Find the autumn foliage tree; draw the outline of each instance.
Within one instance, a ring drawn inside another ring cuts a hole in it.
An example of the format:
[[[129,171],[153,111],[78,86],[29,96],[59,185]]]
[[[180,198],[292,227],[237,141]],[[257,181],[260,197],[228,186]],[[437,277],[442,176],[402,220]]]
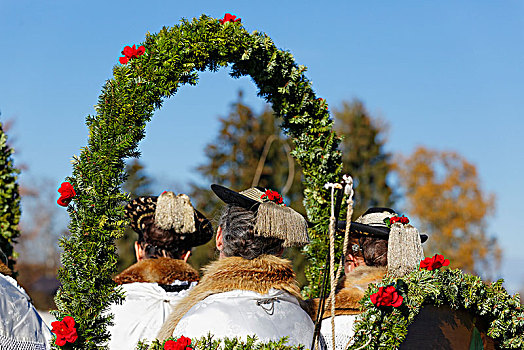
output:
[[[494,195],[484,193],[481,188],[475,166],[455,152],[441,152],[419,147],[409,157],[400,159],[397,168],[400,180],[403,186],[408,207],[409,213],[420,221],[420,228],[430,234],[430,238],[424,247],[426,255],[430,255],[436,252],[443,254],[450,259],[452,267],[461,268],[468,272],[489,272],[500,263],[501,251],[496,239],[487,233],[487,219],[494,209]]]

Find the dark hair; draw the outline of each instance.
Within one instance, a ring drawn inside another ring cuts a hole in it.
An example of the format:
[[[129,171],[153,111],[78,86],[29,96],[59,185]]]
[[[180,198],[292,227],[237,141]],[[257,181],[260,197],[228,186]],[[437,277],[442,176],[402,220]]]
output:
[[[181,240],[179,236],[172,230],[165,230],[160,228],[154,224],[154,217],[150,216],[143,219],[144,228],[139,236],[138,241],[144,250],[145,258],[155,258],[164,256],[177,259],[185,252],[191,249],[191,245]]]
[[[388,241],[385,239],[380,239],[372,237],[366,236],[351,236],[349,242],[347,253],[356,256],[364,257],[363,258],[367,266],[387,266],[387,261]],[[360,248],[356,252],[352,250],[352,246],[357,243]]]
[[[222,229],[223,243],[223,248],[222,253],[226,256],[238,256],[250,260],[264,254],[278,254],[282,249],[283,240],[277,238],[258,236],[254,235],[254,229],[256,217],[255,212],[236,206],[231,205],[227,205],[224,209],[219,220],[219,225]]]

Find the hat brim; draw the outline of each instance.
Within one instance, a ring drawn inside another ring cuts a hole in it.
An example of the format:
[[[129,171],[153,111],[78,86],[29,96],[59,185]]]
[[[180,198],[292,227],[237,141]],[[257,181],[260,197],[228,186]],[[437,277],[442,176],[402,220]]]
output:
[[[368,236],[377,238],[382,239],[389,239],[390,228],[386,227],[377,226],[373,226],[355,222],[351,222],[350,231],[351,233],[364,236]],[[344,230],[346,227],[346,221],[339,221],[337,226],[339,230]],[[421,244],[428,240],[428,235],[424,234],[419,234],[421,240]]]
[[[258,207],[261,203],[254,200],[241,194],[240,193],[225,187],[217,184],[212,184],[211,187],[212,191],[224,202],[227,204],[238,206],[245,209],[253,211],[257,211]]]

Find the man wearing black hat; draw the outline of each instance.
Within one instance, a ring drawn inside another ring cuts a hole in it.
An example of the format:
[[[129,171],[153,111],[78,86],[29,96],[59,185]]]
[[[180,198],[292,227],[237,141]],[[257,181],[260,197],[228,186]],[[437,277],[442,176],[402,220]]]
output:
[[[400,218],[393,209],[386,208],[370,208],[360,217],[350,225],[350,233],[344,265],[345,276],[338,285],[335,296],[335,349],[347,349],[353,335],[353,324],[357,315],[361,313],[360,308],[360,301],[363,297],[370,283],[377,283],[381,281],[388,271],[388,257],[392,253],[388,243],[391,233],[391,223],[398,222],[402,224],[394,227],[396,234],[403,235],[402,231],[414,231],[418,241],[414,245],[415,256],[414,261],[418,261],[423,256],[420,244],[429,238],[425,235],[418,235],[418,231],[410,225],[403,225],[409,222],[405,217]],[[331,322],[331,302],[327,300],[324,310],[321,331],[327,349],[333,349]],[[319,298],[312,301],[312,308],[315,318],[319,305]],[[345,229],[347,223],[339,222],[339,229]]]
[[[135,349],[139,340],[154,339],[176,302],[184,297],[190,289],[196,285],[199,279],[198,272],[186,262],[193,247],[206,243],[212,238],[213,232],[211,224],[200,212],[193,208],[188,196],[184,194],[177,195],[167,191],[158,196],[139,197],[128,204],[125,209],[126,215],[130,220],[131,228],[138,233],[138,240],[135,244],[137,262],[115,277],[115,282],[121,285],[126,296],[122,305],[112,304],[110,311],[115,315],[114,324],[108,330],[111,334],[110,349]]]
[[[169,319],[164,325],[158,337],[162,340],[170,336],[184,336],[197,339],[212,333],[215,339],[237,337],[244,339],[255,334],[259,340],[265,342],[288,337],[288,345],[311,344],[313,333],[313,322],[302,306],[302,300],[292,267],[289,261],[280,258],[284,247],[301,246],[308,243],[307,222],[301,215],[283,204],[282,197],[277,192],[259,188],[252,188],[239,193],[218,185],[212,185],[212,189],[218,197],[227,204],[220,217],[216,242],[221,258],[206,267],[200,283],[190,291],[188,296],[176,305]]]

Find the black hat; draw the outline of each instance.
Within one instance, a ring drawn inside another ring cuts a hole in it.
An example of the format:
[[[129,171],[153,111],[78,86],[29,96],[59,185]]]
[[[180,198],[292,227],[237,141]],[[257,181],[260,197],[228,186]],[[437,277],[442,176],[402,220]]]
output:
[[[304,217],[291,208],[286,206],[283,202],[282,196],[278,192],[260,187],[255,187],[239,192],[237,192],[223,186],[214,184],[210,187],[220,199],[227,204],[237,206],[257,213],[256,217],[255,234],[267,237],[274,237],[284,240],[283,247],[298,246],[302,246],[309,243],[309,237],[307,231],[308,224]]]
[[[350,231],[351,233],[359,235],[369,236],[381,239],[389,239],[390,227],[386,224],[385,220],[399,215],[393,209],[381,207],[374,207],[369,209],[354,222],[351,222]],[[339,221],[337,227],[342,230],[346,228],[346,221]],[[424,243],[429,237],[425,234],[420,234],[421,242]]]
[[[198,246],[206,243],[213,237],[213,229],[209,220],[200,212],[193,207],[188,196],[184,194],[175,195],[173,192],[165,191],[159,196],[145,196],[139,197],[129,202],[125,208],[125,214],[131,221],[130,225],[132,229],[143,236],[145,227],[144,219],[148,217],[154,217],[154,225],[162,229],[172,231],[177,237],[177,241],[183,241],[185,246]]]

